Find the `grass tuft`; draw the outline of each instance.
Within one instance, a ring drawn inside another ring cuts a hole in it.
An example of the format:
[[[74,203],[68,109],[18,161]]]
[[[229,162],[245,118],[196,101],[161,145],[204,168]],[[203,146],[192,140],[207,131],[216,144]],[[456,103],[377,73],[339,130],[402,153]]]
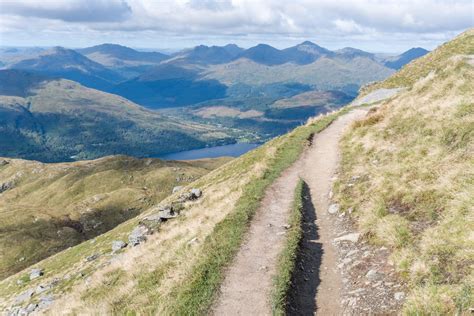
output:
[[[286,315],[287,296],[291,286],[291,280],[293,272],[295,268],[296,258],[298,253],[299,245],[302,235],[302,229],[301,225],[302,221],[303,203],[303,194],[304,182],[300,179],[295,190],[294,201],[289,220],[290,227],[286,235],[286,241],[282,252],[279,257],[277,265],[277,272],[273,281],[272,302],[272,311],[273,315]]]

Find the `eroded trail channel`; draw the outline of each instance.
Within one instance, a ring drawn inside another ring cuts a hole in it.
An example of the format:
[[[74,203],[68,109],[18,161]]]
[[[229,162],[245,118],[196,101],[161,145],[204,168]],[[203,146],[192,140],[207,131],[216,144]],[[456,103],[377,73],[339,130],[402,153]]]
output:
[[[315,227],[307,227],[312,237],[304,241],[311,254],[314,274],[306,276],[308,289],[304,291],[306,295],[301,302],[294,302],[293,310],[297,314],[307,314],[312,309],[322,315],[334,315],[340,312],[340,299],[341,277],[336,268],[336,251],[331,243],[333,238],[331,220],[327,215],[328,197],[332,184],[332,178],[339,163],[339,152],[338,143],[345,129],[352,122],[363,117],[367,111],[356,109],[342,116],[321,132],[314,136],[311,146],[307,148],[300,158],[279,177],[267,190],[261,206],[254,218],[242,246],[233,262],[226,272],[225,278],[220,290],[220,295],[213,308],[214,315],[271,315],[270,297],[278,256],[285,242],[285,229],[294,197],[294,190],[300,177],[307,183],[306,191],[311,200],[307,202],[315,210],[311,221]]]

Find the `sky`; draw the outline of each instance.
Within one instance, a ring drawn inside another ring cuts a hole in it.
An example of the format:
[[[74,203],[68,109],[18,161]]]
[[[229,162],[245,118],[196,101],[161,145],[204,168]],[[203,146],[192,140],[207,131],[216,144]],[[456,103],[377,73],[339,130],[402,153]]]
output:
[[[166,50],[176,50],[201,44],[210,45],[224,45],[228,43],[235,43],[243,47],[250,47],[260,43],[266,43],[281,49],[308,40],[330,49],[335,49],[349,46],[374,52],[401,52],[412,47],[421,47],[432,49],[463,31],[474,26],[474,0],[269,0],[0,0],[0,46],[47,46],[84,47],[105,43],[115,43],[137,48],[148,48]]]

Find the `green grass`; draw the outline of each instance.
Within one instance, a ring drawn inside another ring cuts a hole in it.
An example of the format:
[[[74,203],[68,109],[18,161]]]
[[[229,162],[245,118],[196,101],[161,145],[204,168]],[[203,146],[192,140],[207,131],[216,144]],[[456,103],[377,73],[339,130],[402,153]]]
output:
[[[474,132],[473,90],[474,72],[467,56],[450,57],[474,52],[474,34],[471,30],[406,67],[394,77],[408,76],[409,89],[383,104],[362,121],[355,124],[344,136],[341,143],[342,156],[340,174],[334,188],[335,196],[343,209],[354,208],[353,214],[361,231],[373,244],[384,245],[392,251],[391,260],[402,282],[408,286],[409,292],[402,313],[409,315],[469,314],[468,308],[474,306],[473,286],[474,282],[472,233],[474,229],[473,213],[474,197]],[[430,77],[415,81],[433,71]],[[359,176],[357,181],[350,180],[355,175]]]
[[[172,297],[174,298],[172,302],[166,302],[170,309],[168,314],[179,315],[201,315],[206,313],[215,299],[217,291],[224,277],[223,272],[225,267],[231,262],[239,248],[252,218],[259,206],[267,187],[288,167],[297,160],[301,153],[309,136],[326,128],[330,123],[347,110],[348,109],[323,117],[309,125],[300,127],[287,135],[276,139],[267,145],[277,147],[275,157],[268,162],[268,166],[262,177],[256,178],[247,185],[235,208],[223,221],[216,225],[212,233],[204,242],[201,256],[186,280],[174,289]]]
[[[176,162],[166,162],[156,159],[138,159],[121,156],[116,156],[86,162],[55,164],[43,164],[29,161],[11,160],[9,164],[0,168],[0,178],[10,179],[20,172],[21,176],[12,189],[4,192],[0,196],[0,252],[2,256],[0,263],[0,280],[58,252],[104,233],[121,223],[138,215],[170,194],[173,186],[187,184],[193,180],[177,182],[176,176],[196,179],[206,174],[211,170],[228,161],[228,159],[218,159],[210,161]]]
[[[302,237],[302,230],[303,194],[304,182],[300,179],[295,190],[294,201],[290,216],[289,223],[290,227],[286,235],[286,239],[283,251],[279,256],[277,266],[277,272],[273,281],[272,300],[272,311],[273,315],[286,315],[286,308],[288,291],[290,290],[292,274],[295,268],[295,262],[297,255],[300,241]]]

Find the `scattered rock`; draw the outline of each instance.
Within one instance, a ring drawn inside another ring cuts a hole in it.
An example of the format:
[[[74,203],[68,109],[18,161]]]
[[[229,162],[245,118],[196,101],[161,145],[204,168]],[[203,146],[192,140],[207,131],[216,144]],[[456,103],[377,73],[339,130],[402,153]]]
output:
[[[3,159],[1,160],[0,161],[0,167],[6,165],[10,164],[9,163],[9,161]]]
[[[379,275],[377,271],[373,269],[372,269],[368,271],[366,275],[367,278],[372,281],[377,279]]]
[[[198,240],[198,239],[199,238],[195,237],[193,238],[189,241],[188,241],[187,245],[188,243],[188,245],[196,243]]]
[[[50,295],[46,295],[48,296],[42,296],[38,304],[38,309],[44,309],[48,307],[52,304],[54,300],[52,296]]]
[[[18,284],[16,285],[21,285],[25,282],[23,280],[19,279],[18,279],[16,283]]]
[[[121,240],[114,240],[112,243],[112,251],[115,252],[126,247],[127,245],[127,243]]]
[[[171,206],[164,206],[159,209],[159,211],[158,215],[160,218],[165,220],[177,217],[179,215],[177,211]]]
[[[328,213],[330,214],[334,214],[338,213],[340,208],[339,204],[331,204],[328,209]]]
[[[285,224],[287,225],[283,225],[282,228],[286,229],[290,229],[291,227],[291,225],[289,224]]]
[[[137,225],[131,233],[128,238],[129,239],[129,243],[133,246],[135,246],[141,243],[142,242],[146,241],[146,235],[151,234],[150,230],[147,226],[143,225]]]
[[[86,261],[89,262],[96,260],[100,255],[96,253],[91,255],[87,257],[86,256]]]
[[[189,191],[190,192],[185,192],[181,194],[178,201],[181,202],[185,202],[187,201],[199,199],[202,195],[202,191],[200,189],[194,188]]]
[[[29,289],[19,295],[15,298],[14,304],[20,304],[28,300],[34,295],[35,291],[33,289]]]
[[[25,260],[25,257],[20,257],[22,258],[18,258],[20,259],[17,261],[22,262]]]
[[[44,274],[42,269],[36,268],[34,269],[32,269],[30,273],[30,277],[29,275],[30,280],[36,279],[37,278],[43,275]]]
[[[183,188],[183,186],[175,186],[172,190],[172,192],[173,194],[177,192],[182,190]]]
[[[14,187],[14,183],[13,181],[10,181],[0,184],[0,193],[2,193]]]
[[[35,293],[38,294],[39,294],[51,288],[49,287],[51,286],[38,285],[36,288]]]
[[[394,294],[394,298],[398,301],[403,300],[405,297],[405,293],[403,292],[397,292]]]
[[[338,242],[347,241],[355,243],[359,240],[360,234],[361,233],[349,233],[351,234],[347,234],[334,239],[334,242]]]
[[[202,195],[202,191],[200,189],[194,188],[190,190],[190,192],[192,196],[192,199],[197,199],[201,197]]]
[[[25,310],[27,314],[34,312],[37,309],[38,305],[39,304],[32,303],[28,305]]]

